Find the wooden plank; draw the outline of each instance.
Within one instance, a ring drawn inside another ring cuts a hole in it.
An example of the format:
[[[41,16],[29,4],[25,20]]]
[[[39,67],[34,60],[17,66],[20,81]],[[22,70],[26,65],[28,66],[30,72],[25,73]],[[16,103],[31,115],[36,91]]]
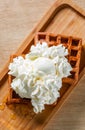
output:
[[[85,64],[84,60],[85,54],[85,43],[84,45],[85,39],[85,26],[84,28],[85,22],[85,11],[84,11],[77,6],[72,2],[67,0],[59,0],[54,4],[43,18],[44,19],[46,19],[42,21],[42,19],[37,26],[31,33],[16,52],[15,54],[28,53],[29,50],[31,45],[34,44],[33,39],[34,41],[34,36],[37,31],[44,31],[53,33],[57,34],[60,33],[64,35],[69,35],[67,34],[74,36],[79,37],[83,39],[83,47],[81,59],[81,64],[80,68],[82,69],[83,68]],[[6,106],[5,103],[5,97],[7,96],[8,92],[8,77],[7,75],[5,76],[8,70],[7,68],[9,63],[9,61],[0,75],[0,80],[1,78],[0,84],[1,82],[0,95],[0,102],[3,102],[0,104],[0,108],[4,110],[0,111],[0,128],[3,129],[13,129],[13,130],[18,128],[18,130],[24,129],[28,130],[27,129],[33,130],[31,129],[41,129],[47,124],[49,120],[55,113],[55,112],[59,112],[58,111],[68,96],[75,86],[70,87],[70,89],[66,88],[65,89],[65,93],[62,98],[61,96],[59,103],[55,106],[57,107],[51,106],[46,106],[46,110],[41,113],[42,114],[35,115],[33,112],[30,102],[28,106],[25,106],[21,104],[20,105],[16,105]]]

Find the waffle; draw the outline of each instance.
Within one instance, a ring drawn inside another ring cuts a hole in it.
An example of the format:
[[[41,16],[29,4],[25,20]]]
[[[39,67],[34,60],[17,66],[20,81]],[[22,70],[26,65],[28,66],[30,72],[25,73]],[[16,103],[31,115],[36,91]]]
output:
[[[58,34],[60,35],[55,35],[51,33],[42,32],[38,32],[35,36],[34,43],[35,46],[37,42],[40,42],[42,44],[43,41],[45,41],[49,44],[47,45],[50,46],[56,45],[54,46],[61,44],[67,48],[69,53],[67,57],[66,55],[66,57],[71,65],[73,69],[72,68],[71,75],[66,78],[63,78],[63,85],[64,83],[67,87],[69,84],[69,86],[73,84],[74,82],[78,81],[79,70],[80,60],[81,53],[82,41],[80,38],[76,38],[71,36],[66,36],[62,35]],[[13,103],[28,103],[30,100],[31,99],[21,98],[15,93],[11,87],[10,87],[9,88],[9,94],[7,102],[8,104]],[[9,86],[10,86],[11,83],[13,78],[13,76],[9,75]],[[13,58],[17,56],[18,55],[13,55],[12,57],[11,55],[10,62],[12,62]],[[54,104],[56,104],[55,102]]]

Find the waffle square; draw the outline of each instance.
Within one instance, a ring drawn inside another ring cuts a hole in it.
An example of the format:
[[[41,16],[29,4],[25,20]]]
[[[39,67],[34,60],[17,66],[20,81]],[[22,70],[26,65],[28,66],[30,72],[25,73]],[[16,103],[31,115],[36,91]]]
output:
[[[48,46],[53,46],[53,45],[57,46],[57,45],[61,44],[67,48],[69,53],[68,56],[65,57],[69,60],[68,61],[71,65],[73,69],[72,68],[71,75],[66,78],[63,78],[63,85],[64,83],[67,87],[68,85],[71,86],[74,82],[78,81],[79,71],[80,59],[81,55],[82,39],[70,36],[65,36],[60,34],[56,35],[52,33],[44,32],[38,32],[35,36],[34,40],[34,44],[35,46],[37,42],[40,42],[42,44],[43,41],[46,41],[48,44]],[[30,99],[22,98],[19,97],[10,86],[13,78],[13,76],[9,75],[9,94],[7,102],[7,104],[14,103],[27,103],[31,100]],[[11,62],[14,60],[12,59],[18,56],[16,55],[12,55],[10,59],[10,63]],[[25,56],[23,55],[22,55],[23,57]],[[56,104],[55,102],[54,104]]]

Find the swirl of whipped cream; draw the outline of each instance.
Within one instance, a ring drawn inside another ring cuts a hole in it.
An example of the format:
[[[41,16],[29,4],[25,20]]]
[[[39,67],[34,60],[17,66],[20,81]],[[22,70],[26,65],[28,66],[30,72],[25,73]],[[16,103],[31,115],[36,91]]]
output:
[[[60,95],[59,91],[62,86],[62,78],[67,76],[70,75],[70,70],[71,72],[72,68],[65,57],[67,54],[68,56],[68,50],[63,46],[61,44],[57,46],[48,47],[47,43],[45,42],[41,43],[43,44],[37,43],[36,46],[32,45],[30,50],[29,54],[26,54],[24,59],[21,55],[15,58],[14,57],[12,64],[11,62],[9,66],[9,70],[10,70],[8,74],[15,76],[11,84],[12,89],[21,97],[24,98],[30,98],[32,103],[34,112],[36,113],[43,112],[41,111],[45,109],[45,104],[53,104],[60,96]]]

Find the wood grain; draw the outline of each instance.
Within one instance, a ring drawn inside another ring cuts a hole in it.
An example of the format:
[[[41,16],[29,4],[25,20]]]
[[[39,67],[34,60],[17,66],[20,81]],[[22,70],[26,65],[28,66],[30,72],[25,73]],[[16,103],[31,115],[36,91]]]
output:
[[[77,85],[77,86],[71,94],[71,95],[64,105],[63,106],[63,107],[59,112],[55,114],[53,118],[49,121],[48,125],[43,129],[46,130],[85,130],[85,73],[84,75],[80,81]]]
[[[1,64],[0,65],[0,70],[1,70],[9,58],[10,54],[13,54],[15,52],[22,42],[32,30],[36,25],[37,23],[42,17],[50,7],[53,3],[56,0],[49,0],[49,3],[47,0],[43,2],[43,0],[36,1],[34,0],[30,1],[26,0],[14,0],[13,4],[11,0],[0,0],[0,57],[1,55],[0,60]]]
[[[66,8],[60,11],[60,12],[56,14],[52,21],[51,21],[49,25],[45,30],[46,31],[50,31],[56,33],[68,34],[71,35],[81,37],[83,38],[83,41],[85,41],[84,34],[85,34],[85,30],[84,25],[85,25],[85,21],[84,17],[82,17],[76,12],[70,8]],[[80,91],[76,92],[78,95],[81,91],[81,95],[80,93],[79,98],[81,98],[81,102],[78,102],[80,100],[77,100],[77,103],[78,103],[76,107],[78,109],[75,109],[75,105],[76,99],[75,101],[72,105],[73,106],[72,108],[76,110],[71,111],[73,112],[69,111],[71,105],[69,105],[68,106],[67,117],[65,112],[66,111],[60,113],[60,114],[63,113],[63,116],[60,118],[59,117],[58,119],[56,114],[55,124],[49,124],[49,126],[45,129],[55,129],[53,130],[61,129],[59,130],[67,129],[77,130],[79,129],[84,130],[85,127],[83,123],[83,118],[85,122],[85,118],[84,113],[85,103],[83,101],[85,97],[83,96],[82,92],[84,92],[84,90]],[[32,128],[32,123],[30,121],[32,120],[32,115],[33,114],[32,111],[31,112],[31,116],[28,118],[24,119],[24,114],[22,114],[23,116],[20,116],[19,113],[18,113],[11,117],[14,118],[16,115],[16,119],[15,120],[11,120],[10,115],[11,113],[11,116],[13,111],[9,109],[6,107],[4,111],[0,111],[1,116],[0,123],[0,127],[5,130],[9,129],[7,130],[13,129],[13,130],[18,127],[19,130],[24,129],[28,130],[27,129],[29,128],[28,122],[30,122],[30,128],[30,129],[34,129],[36,127],[34,124]],[[0,97],[0,102],[7,93],[7,91],[5,91],[7,86],[7,81],[5,82],[3,82],[3,88],[0,89],[0,93],[4,93],[2,97]],[[82,124],[77,123],[76,120],[78,121],[76,117],[79,117],[79,112],[81,112],[81,109],[83,114],[81,116],[80,114],[79,122]],[[80,12],[84,13],[84,11],[82,9],[78,8],[80,11]],[[72,96],[70,97],[73,98],[69,100],[73,101],[72,100],[74,101],[74,97]],[[51,109],[50,107],[48,112],[47,110],[48,116]],[[82,108],[79,110],[80,107],[78,106],[81,106],[81,103],[83,108]],[[60,123],[58,122],[56,126],[56,122],[57,120],[61,122]],[[24,122],[23,125],[19,122],[23,121]],[[44,114],[42,119],[45,119],[45,115]],[[35,117],[36,121],[40,121],[38,120],[40,119],[36,118]],[[72,114],[75,115],[75,119],[73,115],[72,118],[71,117]],[[14,6],[18,4],[18,2],[16,2]],[[84,80],[81,82],[83,82],[82,87],[84,83]],[[63,25],[63,20],[65,24]],[[66,121],[65,123],[65,119],[68,119]],[[44,121],[42,120],[40,123],[41,123]],[[77,110],[77,113],[74,111]],[[69,114],[68,113],[71,115],[68,117]],[[71,119],[71,120],[68,118],[70,117]],[[63,119],[63,124],[62,121],[62,120],[61,119]],[[57,26],[56,27],[56,28],[53,27]],[[19,10],[21,11],[20,8]],[[60,26],[61,28],[58,27]],[[74,5],[73,3],[72,5]],[[79,88],[81,88],[80,86]],[[84,87],[82,88],[84,89]],[[76,7],[77,9],[77,6]],[[77,19],[79,20],[76,20]],[[84,42],[83,43],[84,45]],[[6,47],[5,48],[6,50]],[[30,107],[31,109],[31,106]],[[65,117],[66,115],[66,118]],[[74,121],[73,119],[74,118]],[[17,122],[19,123],[16,123]],[[62,122],[62,125],[61,124]]]

